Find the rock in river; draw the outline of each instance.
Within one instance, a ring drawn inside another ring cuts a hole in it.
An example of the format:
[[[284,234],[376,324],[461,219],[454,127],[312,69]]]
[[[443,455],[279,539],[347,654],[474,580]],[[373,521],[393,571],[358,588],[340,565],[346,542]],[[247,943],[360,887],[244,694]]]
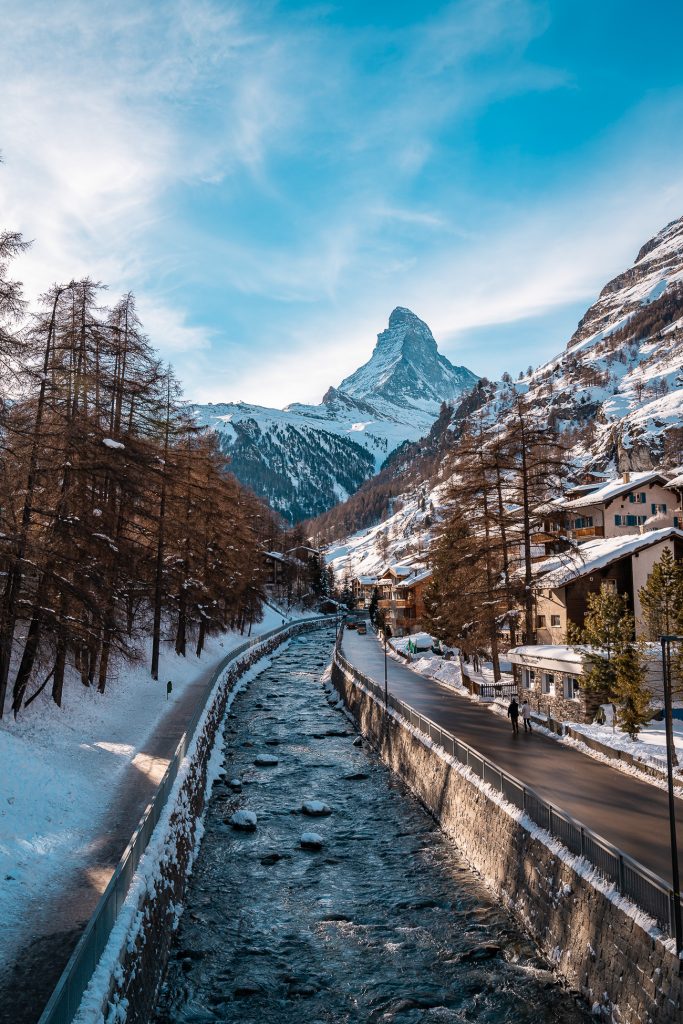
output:
[[[245,809],[239,809],[233,813],[229,820],[230,825],[237,830],[246,831],[255,831],[257,824],[257,815],[253,811]]]
[[[318,800],[310,800],[304,802],[301,808],[302,813],[307,816],[316,817],[329,816],[332,812],[331,807],[322,801]]]
[[[313,832],[304,832],[301,836],[300,841],[301,847],[306,850],[317,851],[321,850],[324,843],[323,837],[317,833]]]
[[[277,765],[279,762],[278,758],[272,755],[266,754],[262,754],[255,758],[254,764],[259,767],[268,767]]]

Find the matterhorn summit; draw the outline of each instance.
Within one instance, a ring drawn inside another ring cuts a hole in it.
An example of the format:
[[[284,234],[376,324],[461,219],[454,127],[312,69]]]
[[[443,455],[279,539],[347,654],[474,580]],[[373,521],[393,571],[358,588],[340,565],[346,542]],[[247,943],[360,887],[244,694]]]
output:
[[[295,521],[318,514],[347,498],[380,469],[387,457],[404,441],[415,441],[428,433],[444,401],[455,401],[479,379],[465,367],[455,367],[439,351],[429,326],[406,307],[398,307],[390,314],[388,327],[379,334],[371,358],[337,387],[330,387],[319,405],[293,404],[284,409],[269,409],[244,403],[217,404],[192,407],[197,422],[214,428],[234,474],[286,518]]]
[[[402,408],[417,408],[437,414],[441,402],[455,399],[476,383],[477,377],[464,366],[454,367],[447,358],[438,352],[437,344],[428,325],[406,307],[396,307],[390,315],[388,328],[380,333],[370,360],[342,382],[336,390],[355,399],[373,402],[380,399]]]

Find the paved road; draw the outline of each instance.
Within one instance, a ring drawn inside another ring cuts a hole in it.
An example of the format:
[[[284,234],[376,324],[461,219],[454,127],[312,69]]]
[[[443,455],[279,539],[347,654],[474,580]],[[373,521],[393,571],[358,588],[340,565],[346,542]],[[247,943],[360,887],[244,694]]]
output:
[[[388,661],[389,690],[394,694],[493,761],[663,878],[671,882],[671,867],[667,794],[664,790],[638,780],[539,733],[513,735],[509,723],[478,704],[429,679],[419,675],[391,657]],[[384,660],[383,649],[372,632],[360,637],[355,631],[345,631],[342,650],[349,661],[378,683],[384,685]],[[683,851],[683,801],[677,801],[679,851]]]

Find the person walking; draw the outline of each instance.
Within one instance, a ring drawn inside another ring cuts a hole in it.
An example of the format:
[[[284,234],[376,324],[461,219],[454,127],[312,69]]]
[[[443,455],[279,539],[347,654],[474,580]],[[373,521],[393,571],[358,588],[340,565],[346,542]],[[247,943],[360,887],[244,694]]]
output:
[[[508,707],[507,714],[511,721],[513,734],[518,734],[519,706],[515,697],[513,697]]]
[[[527,732],[532,733],[531,718],[531,708],[526,698],[523,702],[521,710],[525,733]]]

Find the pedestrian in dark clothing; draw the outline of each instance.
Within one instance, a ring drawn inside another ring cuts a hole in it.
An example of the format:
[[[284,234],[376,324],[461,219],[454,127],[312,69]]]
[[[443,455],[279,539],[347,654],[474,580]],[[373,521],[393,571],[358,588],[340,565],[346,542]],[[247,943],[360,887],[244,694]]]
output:
[[[524,731],[530,733],[532,732],[531,719],[531,708],[527,700],[524,700],[521,710],[524,727]]]
[[[515,697],[513,697],[507,710],[507,714],[511,721],[513,734],[518,734],[518,728],[519,706]]]

